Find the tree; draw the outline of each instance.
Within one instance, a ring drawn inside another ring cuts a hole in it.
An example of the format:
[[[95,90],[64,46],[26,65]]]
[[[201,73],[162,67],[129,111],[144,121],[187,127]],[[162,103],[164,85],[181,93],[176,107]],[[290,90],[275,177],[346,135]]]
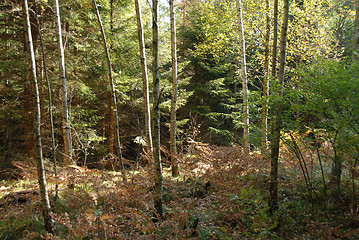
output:
[[[34,49],[32,39],[32,34],[30,22],[28,4],[27,0],[24,0],[25,21],[26,25],[27,38],[28,42],[30,59],[31,63],[31,70],[33,81],[34,87],[34,91],[36,110],[36,126],[35,130],[36,134],[36,148],[37,152],[36,156],[37,162],[37,172],[41,198],[44,221],[46,230],[51,233],[55,233],[55,227],[54,222],[50,214],[51,212],[51,208],[47,190],[46,187],[46,181],[42,150],[41,133],[41,116],[40,103],[39,90],[37,81],[36,70],[36,65]]]
[[[115,126],[114,113],[113,100],[112,91],[110,88],[109,93],[109,138],[108,136],[109,147],[110,167],[113,169],[111,170],[115,170],[114,161],[114,150]],[[110,26],[112,34],[113,34],[114,22],[114,17],[113,19],[114,11],[113,0],[110,0],[110,22],[111,26]],[[110,48],[112,50],[113,50],[113,46],[111,43]]]
[[[343,59],[353,55],[353,38],[355,33],[356,5],[357,1],[347,0],[342,1],[332,1],[329,8],[327,9],[326,14],[328,17],[326,24],[330,23],[329,24],[330,28],[329,35],[331,35],[335,38],[331,41],[335,41],[334,51],[336,52],[336,58]]]
[[[65,60],[63,44],[62,37],[62,33],[60,15],[59,5],[58,0],[54,0],[55,6],[57,26],[58,40],[58,47],[60,63],[60,67],[61,75],[60,77],[62,81],[63,96],[61,97],[63,97],[62,102],[63,100],[63,125],[64,129],[63,133],[64,149],[64,163],[67,164],[74,163],[73,159],[72,158],[72,147],[70,129],[70,121],[68,104],[67,97],[66,75],[65,66]]]
[[[357,73],[359,65],[355,62],[320,59],[315,64],[301,67],[300,71],[301,81],[298,83],[292,83],[290,87],[295,90],[294,85],[298,85],[301,90],[301,94],[296,91],[290,95],[296,97],[290,107],[295,108],[289,112],[297,112],[301,117],[297,119],[299,127],[307,126],[313,133],[317,133],[315,140],[319,142],[324,141],[330,146],[331,151],[328,153],[322,151],[321,154],[330,160],[332,165],[328,178],[329,180],[330,193],[334,203],[342,204],[340,196],[345,193],[341,191],[341,182],[347,177],[343,173],[348,165],[351,171],[354,171],[358,162],[359,144],[359,111],[357,107],[359,103],[359,82],[357,78]],[[353,202],[355,202],[355,193],[353,196]],[[353,194],[355,191],[355,186],[353,186]],[[352,207],[355,208],[355,203]]]
[[[177,153],[176,148],[176,114],[177,92],[177,60],[176,37],[176,25],[174,7],[174,0],[170,0],[170,7],[171,29],[171,46],[172,68],[172,83],[171,106],[171,110],[170,133],[170,151],[171,155],[172,175],[175,177],[179,175],[177,159],[176,154]]]
[[[159,65],[159,55],[158,51],[159,37],[158,19],[159,5],[158,0],[153,0],[152,17],[153,43],[153,70],[153,109],[152,114],[153,136],[153,159],[155,171],[155,176],[154,199],[154,208],[155,212],[154,216],[158,221],[162,216],[163,212],[162,207],[163,183],[162,168],[161,164],[160,147],[160,96]]]
[[[266,148],[267,148],[267,122],[268,124],[267,113],[268,113],[267,106],[269,91],[269,57],[270,35],[270,29],[269,4],[269,0],[266,0],[266,30],[265,37],[264,64],[264,68],[263,89],[263,95],[262,112],[262,116],[261,137],[261,143],[262,153],[264,153]]]
[[[100,27],[101,31],[104,48],[104,50],[106,54],[107,61],[109,74],[109,79],[111,88],[113,105],[115,116],[116,136],[117,139],[118,155],[120,163],[120,167],[123,175],[123,180],[126,181],[126,177],[123,159],[122,156],[121,144],[120,140],[119,129],[119,123],[117,107],[117,101],[115,89],[114,84],[112,68],[111,60],[109,52],[105,33],[101,19],[101,17],[99,13],[97,5],[96,0],[93,0],[93,2],[96,12],[98,23]]]
[[[243,123],[242,119],[236,110],[234,89],[233,91],[235,73],[234,68],[235,64],[234,60],[238,54],[238,29],[235,2],[226,1],[219,3],[204,1],[199,1],[187,6],[186,23],[186,28],[179,28],[179,43],[185,44],[187,64],[181,75],[187,77],[190,83],[186,87],[187,92],[191,93],[189,100],[186,105],[178,114],[178,119],[183,119],[190,115],[195,118],[197,123],[194,127],[200,131],[196,138],[201,141],[222,145],[233,143],[233,132],[238,130]],[[194,129],[187,125],[186,125],[190,129]]]
[[[151,150],[152,151],[153,146],[152,140],[151,121],[151,117],[149,95],[149,86],[148,82],[147,65],[145,50],[144,36],[143,29],[141,13],[140,5],[139,0],[135,0],[135,4],[137,20],[138,35],[140,52],[142,74],[143,86],[144,111],[145,113],[145,133],[146,137],[147,151]]]
[[[278,32],[278,0],[274,0],[273,9],[273,42],[272,47],[271,66],[271,77],[275,78],[276,76],[276,72],[277,54],[277,50]]]
[[[36,15],[36,21],[37,29],[40,41],[42,57],[43,57],[43,68],[45,76],[45,78],[47,86],[48,101],[49,115],[50,125],[51,139],[52,147],[51,145],[52,150],[52,154],[54,162],[54,167],[55,177],[57,178],[57,150],[56,144],[54,127],[53,118],[53,105],[52,100],[51,87],[50,80],[48,74],[46,61],[45,54],[45,48],[44,44],[38,16],[37,5],[35,0],[34,2],[34,11]],[[57,199],[58,191],[58,185],[56,182],[56,197]]]
[[[282,109],[280,99],[283,95],[283,91],[285,76],[286,50],[287,38],[287,34],[289,14],[289,0],[284,0],[283,15],[283,19],[281,32],[280,45],[280,62],[278,76],[278,85],[279,87],[276,94],[279,100],[274,103],[275,105],[273,111],[272,135],[271,152],[270,158],[271,162],[270,181],[270,198],[269,202],[270,212],[273,213],[277,209],[278,187],[278,170],[279,150],[279,146],[281,126],[281,113]]]
[[[247,73],[247,66],[246,61],[245,44],[244,33],[243,22],[242,13],[241,0],[236,0],[237,6],[237,14],[238,20],[239,36],[240,44],[241,66],[242,83],[243,101],[243,141],[244,151],[247,155],[248,154],[250,150],[249,137],[249,117],[248,98],[248,94]]]

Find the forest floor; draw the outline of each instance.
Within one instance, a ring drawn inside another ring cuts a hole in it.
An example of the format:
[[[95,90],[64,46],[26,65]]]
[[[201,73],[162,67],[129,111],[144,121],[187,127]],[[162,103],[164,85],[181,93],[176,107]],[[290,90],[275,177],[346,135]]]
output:
[[[55,188],[56,179],[53,172],[49,171],[47,176],[50,196],[57,228],[57,235],[53,236],[45,232],[39,205],[39,196],[37,185],[35,168],[18,162],[14,164],[23,169],[22,179],[2,181],[0,187],[0,239],[359,239],[359,221],[357,212],[343,196],[340,209],[333,203],[320,195],[320,180],[312,179],[312,185],[318,190],[313,197],[308,192],[299,164],[290,155],[282,154],[279,185],[279,209],[271,216],[268,211],[269,166],[268,159],[255,153],[245,157],[240,147],[221,147],[195,142],[190,147],[186,155],[179,156],[181,171],[181,175],[176,178],[172,177],[170,170],[165,163],[163,168],[164,180],[164,215],[160,222],[153,222],[153,197],[152,192],[154,179],[153,168],[147,167],[133,166],[127,170],[127,182],[122,181],[121,173],[73,166],[58,169],[58,192]]]

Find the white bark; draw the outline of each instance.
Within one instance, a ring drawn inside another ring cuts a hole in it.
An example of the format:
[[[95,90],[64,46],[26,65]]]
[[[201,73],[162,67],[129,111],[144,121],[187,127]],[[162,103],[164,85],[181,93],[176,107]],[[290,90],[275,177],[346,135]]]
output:
[[[37,173],[43,211],[44,220],[45,224],[45,228],[48,232],[53,233],[55,232],[55,227],[54,222],[50,214],[51,212],[51,208],[47,190],[46,187],[46,182],[44,166],[43,159],[42,147],[41,136],[41,117],[40,102],[36,71],[36,66],[34,49],[32,39],[32,35],[29,14],[28,4],[27,0],[24,0],[25,19],[27,35],[31,64],[31,70],[34,86],[35,92],[36,118],[36,126],[35,130],[36,134],[37,162]]]
[[[56,13],[56,17],[58,36],[58,47],[60,62],[60,77],[62,81],[63,93],[63,124],[65,129],[64,144],[65,164],[71,164],[69,163],[75,164],[72,158],[72,147],[70,129],[70,121],[68,104],[67,95],[66,77],[65,62],[64,49],[63,45],[62,36],[61,22],[60,17],[59,4],[58,0],[54,0],[55,7]]]
[[[274,4],[273,9],[274,7],[273,14],[273,37],[272,56],[272,64],[271,75],[274,79],[275,78],[276,72],[277,53],[277,49],[278,33],[278,0],[274,0]]]
[[[242,15],[241,0],[236,0],[237,6],[238,27],[239,29],[240,50],[241,60],[241,69],[242,81],[243,103],[243,143],[244,151],[247,155],[248,154],[250,150],[249,137],[249,117],[248,96],[248,95],[247,72],[245,46],[244,32]]]
[[[139,42],[140,51],[141,65],[143,84],[144,109],[145,111],[145,132],[146,136],[147,150],[153,151],[152,135],[151,126],[151,120],[150,116],[151,116],[150,110],[149,91],[148,77],[147,70],[147,64],[145,50],[144,36],[143,29],[141,13],[141,10],[139,0],[135,0],[135,3],[137,19],[138,32]]]
[[[265,51],[264,68],[265,74],[264,72],[263,87],[263,95],[262,116],[261,137],[261,145],[262,153],[264,153],[267,148],[267,136],[268,120],[267,116],[268,112],[268,108],[267,104],[269,92],[269,56],[270,34],[270,27],[269,6],[269,0],[266,0],[266,25],[265,46]]]
[[[36,1],[34,1],[34,5],[36,17],[37,27],[38,32],[41,45],[41,49],[43,60],[43,65],[47,86],[48,100],[49,100],[48,104],[49,110],[50,126],[51,132],[52,148],[52,152],[54,163],[54,169],[56,181],[56,187],[55,185],[56,191],[56,198],[57,200],[58,194],[57,171],[57,159],[56,155],[57,153],[56,148],[56,144],[54,131],[53,116],[53,112],[52,110],[53,106],[52,101],[51,86],[50,81],[48,75],[46,60],[45,49],[43,41],[42,34],[40,29],[40,25],[38,17]]]

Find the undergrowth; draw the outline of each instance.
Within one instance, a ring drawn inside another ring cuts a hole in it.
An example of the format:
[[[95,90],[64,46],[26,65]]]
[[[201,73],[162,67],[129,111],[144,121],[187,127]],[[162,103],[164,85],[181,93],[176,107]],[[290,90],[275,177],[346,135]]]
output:
[[[45,232],[39,206],[39,198],[35,179],[37,175],[25,174],[22,182],[2,182],[0,207],[0,239],[340,239],[355,239],[358,235],[357,229],[359,221],[356,214],[334,213],[334,206],[329,205],[324,213],[321,194],[319,190],[316,198],[309,198],[300,170],[289,154],[283,154],[281,174],[280,178],[279,209],[271,216],[268,210],[268,197],[269,171],[268,160],[257,154],[245,156],[240,147],[219,147],[195,142],[190,153],[180,158],[181,176],[173,179],[169,168],[164,168],[164,216],[159,223],[153,223],[153,197],[152,193],[154,176],[152,167],[139,167],[127,172],[129,181],[123,183],[120,173],[77,167],[59,169],[58,180],[49,174],[48,179],[51,202],[54,211],[53,216],[56,222],[57,235],[53,236]],[[59,183],[58,197],[55,198],[55,180]],[[315,188],[320,189],[320,181],[313,178],[313,183],[319,185]],[[26,172],[26,166],[22,166]]]

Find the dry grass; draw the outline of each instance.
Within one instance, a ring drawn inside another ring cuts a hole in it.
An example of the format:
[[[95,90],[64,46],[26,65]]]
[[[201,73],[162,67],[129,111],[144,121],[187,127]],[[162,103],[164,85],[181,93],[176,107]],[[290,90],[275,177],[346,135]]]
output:
[[[38,195],[34,190],[25,196],[22,202],[11,200],[8,194],[2,199],[0,211],[0,238],[15,239],[101,239],[295,239],[312,239],[316,236],[324,236],[328,239],[334,239],[333,232],[340,234],[338,229],[331,227],[324,221],[313,221],[305,206],[294,207],[282,202],[284,208],[271,219],[267,212],[267,193],[269,176],[268,161],[260,155],[254,154],[245,157],[240,147],[218,147],[194,141],[188,154],[179,156],[181,176],[176,178],[172,177],[168,168],[164,168],[164,216],[159,223],[153,223],[153,197],[152,193],[154,176],[152,167],[137,167],[127,171],[128,181],[123,183],[120,173],[71,166],[73,167],[59,169],[58,180],[50,173],[48,177],[49,190],[58,232],[57,236],[46,234],[42,226]],[[22,165],[27,183],[21,185],[22,189],[36,189],[35,175],[31,173],[32,168]],[[13,183],[4,182],[0,192],[3,196],[11,191],[9,186],[20,186]],[[300,175],[299,170],[295,165],[286,162],[288,168]],[[54,199],[56,181],[59,185],[58,200]],[[12,188],[13,196],[21,188]],[[282,182],[284,188],[293,182]]]

